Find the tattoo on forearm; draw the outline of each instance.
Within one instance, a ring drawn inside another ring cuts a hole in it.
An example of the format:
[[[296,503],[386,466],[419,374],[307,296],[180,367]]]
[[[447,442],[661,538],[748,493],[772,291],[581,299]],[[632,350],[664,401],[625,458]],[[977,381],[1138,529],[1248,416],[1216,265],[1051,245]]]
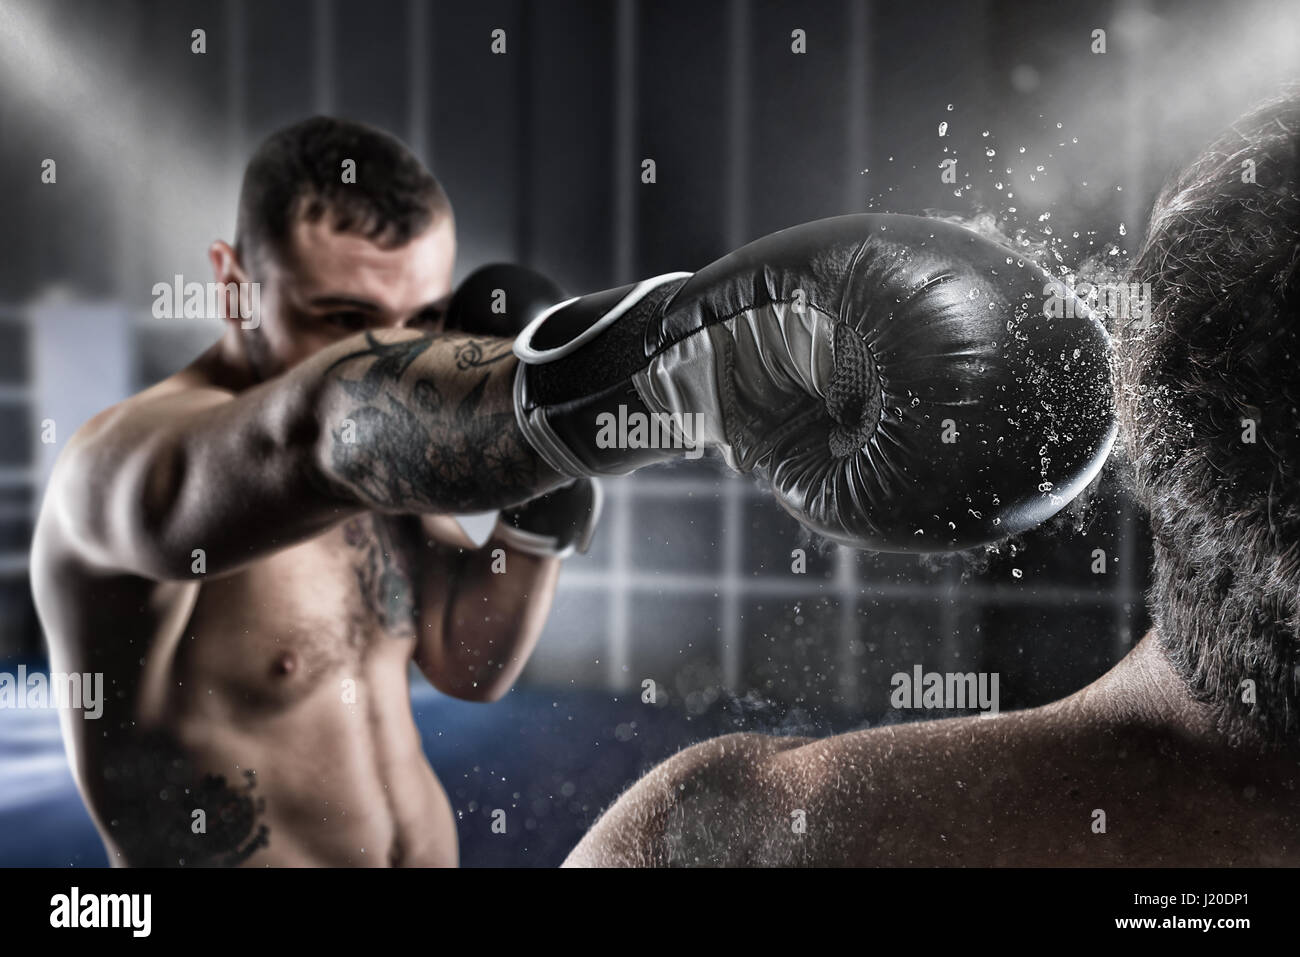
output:
[[[494,354],[485,354],[482,342],[478,340],[472,340],[457,347],[456,354],[457,368],[462,370],[486,366],[500,361],[511,354],[510,350],[499,351]]]
[[[404,375],[412,362],[431,347],[435,340],[431,337],[425,337],[391,343],[378,342],[371,333],[366,333],[368,348],[347,354],[334,361],[327,369],[328,373],[343,365],[359,359],[373,358],[374,360],[360,380],[344,380],[344,386],[355,399],[366,401],[373,399],[381,390],[394,384]]]
[[[492,507],[535,490],[538,461],[516,427],[512,407],[492,409],[485,400],[490,385],[509,396],[509,367],[500,363],[510,355],[511,343],[503,339],[459,337],[454,353],[455,368],[435,382],[425,369],[411,370],[417,359],[439,341],[435,336],[385,343],[366,333],[367,347],[339,358],[329,368],[347,372],[351,364],[369,361],[361,375],[338,380],[349,400],[330,428],[332,437],[331,464],[334,476],[371,507],[401,510],[463,510]],[[355,422],[356,442],[345,441],[342,422]]]

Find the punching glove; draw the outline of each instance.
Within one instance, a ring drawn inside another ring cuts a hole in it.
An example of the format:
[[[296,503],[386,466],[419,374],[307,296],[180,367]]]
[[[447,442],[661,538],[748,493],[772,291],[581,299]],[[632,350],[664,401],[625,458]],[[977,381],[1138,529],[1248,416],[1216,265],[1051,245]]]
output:
[[[448,303],[444,329],[512,339],[544,310],[567,298],[558,285],[541,274],[518,265],[498,263],[480,267],[463,280]],[[602,508],[602,490],[595,478],[581,477],[546,494],[501,512],[492,536],[518,550],[540,557],[567,557],[575,551],[587,552]]]
[[[1056,513],[1096,476],[1114,441],[1107,333],[1080,301],[1069,319],[1044,316],[1044,297],[1057,286],[1046,272],[1014,252],[955,224],[911,216],[866,214],[831,218],[788,229],[751,243],[694,274],[676,273],[562,303],[544,312],[516,339],[515,415],[526,438],[552,467],[568,475],[618,474],[683,454],[683,447],[715,446],[732,468],[766,476],[780,504],[808,528],[839,543],[882,551],[946,551],[986,544],[1026,531]]]
[[[545,309],[568,298],[558,285],[542,274],[518,265],[497,263],[480,267],[464,279],[456,289],[448,305],[444,326],[448,330],[513,339]]]
[[[567,558],[575,551],[587,553],[602,509],[603,495],[599,481],[593,478],[583,477],[522,504],[502,511],[493,532],[494,537],[517,550],[541,557]]]

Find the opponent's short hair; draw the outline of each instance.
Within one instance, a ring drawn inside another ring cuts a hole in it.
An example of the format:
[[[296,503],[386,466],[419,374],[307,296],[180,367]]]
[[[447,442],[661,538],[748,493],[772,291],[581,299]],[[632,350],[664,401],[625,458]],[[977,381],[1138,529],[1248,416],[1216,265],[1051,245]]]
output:
[[[1117,342],[1117,410],[1140,501],[1149,512],[1155,548],[1151,611],[1167,657],[1198,699],[1214,703],[1221,730],[1233,735],[1254,728],[1268,742],[1295,741],[1300,725],[1300,410],[1300,88],[1292,87],[1239,119],[1164,188],[1156,201],[1143,247],[1131,270],[1130,281],[1151,284],[1151,313],[1148,327],[1120,326]]]
[[[248,269],[264,251],[283,253],[294,220],[317,221],[327,215],[336,231],[361,235],[385,248],[399,247],[426,229],[438,215],[450,214],[452,208],[440,183],[400,141],[384,132],[356,122],[318,115],[278,131],[263,140],[245,170],[239,201],[235,249]],[[355,161],[355,182],[343,182],[344,160]]]

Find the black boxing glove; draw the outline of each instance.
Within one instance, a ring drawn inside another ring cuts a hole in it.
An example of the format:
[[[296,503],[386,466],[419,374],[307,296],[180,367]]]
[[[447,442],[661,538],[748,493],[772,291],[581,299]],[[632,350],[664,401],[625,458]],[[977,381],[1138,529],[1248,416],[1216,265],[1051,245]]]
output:
[[[456,289],[448,306],[444,329],[512,339],[546,309],[568,298],[558,285],[538,272],[512,264],[497,263],[484,266],[471,273]],[[494,536],[517,550],[543,557],[567,557],[575,551],[587,552],[600,514],[603,496],[597,480],[584,477],[499,514]]]
[[[552,467],[568,475],[620,474],[703,445],[717,447],[732,468],[766,475],[781,505],[807,527],[839,543],[885,551],[938,551],[973,547],[1026,531],[1056,513],[1096,476],[1114,441],[1107,333],[1081,302],[1071,319],[1044,316],[1044,290],[1056,284],[1046,272],[1009,249],[954,224],[911,216],[867,214],[821,220],[765,236],[694,274],[676,273],[570,301],[541,314],[517,339],[516,418],[529,442]]]
[[[516,549],[540,557],[567,558],[575,551],[587,553],[602,509],[603,494],[598,480],[584,477],[520,505],[501,512],[493,532],[495,537]]]
[[[444,326],[448,330],[513,339],[545,309],[569,298],[556,283],[538,272],[512,264],[497,263],[483,266],[466,277],[456,289],[448,305]]]

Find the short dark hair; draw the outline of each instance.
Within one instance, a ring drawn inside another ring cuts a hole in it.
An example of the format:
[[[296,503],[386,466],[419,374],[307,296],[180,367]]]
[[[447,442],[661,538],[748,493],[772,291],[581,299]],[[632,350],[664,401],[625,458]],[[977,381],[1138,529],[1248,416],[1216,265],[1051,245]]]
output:
[[[263,141],[247,164],[240,193],[235,248],[248,269],[264,249],[282,253],[295,218],[316,221],[328,213],[336,230],[359,234],[387,248],[400,246],[427,228],[436,216],[452,211],[441,184],[400,141],[384,132],[356,122],[318,115],[278,131]],[[343,161],[355,161],[355,183],[343,182]]]
[[[1300,88],[1292,87],[1239,119],[1166,186],[1156,201],[1143,247],[1131,271],[1130,281],[1151,283],[1151,313],[1148,328],[1121,327],[1118,338],[1117,408],[1139,498],[1150,514],[1155,549],[1151,610],[1166,655],[1197,698],[1214,704],[1221,729],[1231,735],[1254,729],[1268,743],[1295,742],[1300,726],[1300,398]],[[1254,682],[1254,702],[1249,701],[1247,681]]]

